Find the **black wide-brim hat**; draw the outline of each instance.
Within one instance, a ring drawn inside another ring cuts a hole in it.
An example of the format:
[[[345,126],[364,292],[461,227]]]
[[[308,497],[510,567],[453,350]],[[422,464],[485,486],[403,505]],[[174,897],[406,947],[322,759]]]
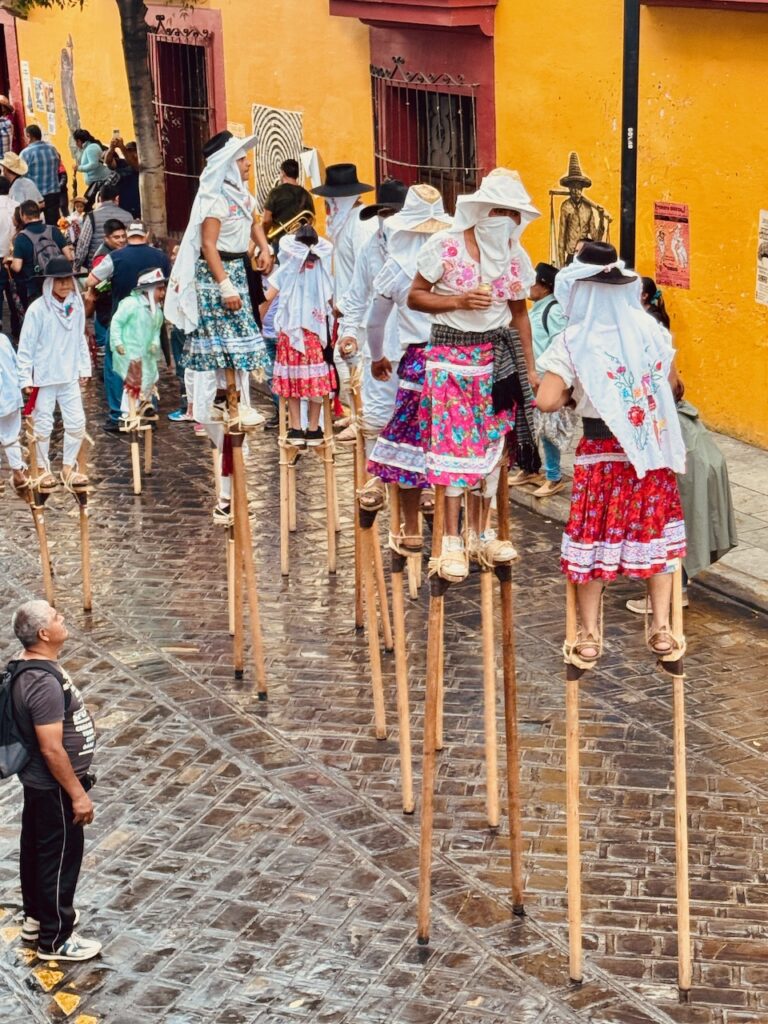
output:
[[[555,280],[558,272],[558,268],[545,262],[539,262],[535,268],[535,273],[537,282],[553,290],[555,284]]]
[[[618,261],[618,255],[614,246],[609,243],[588,241],[584,243],[576,258],[580,264],[593,265],[597,271],[594,275],[580,280],[603,284],[621,286],[631,284],[637,280],[637,276],[611,265]]]
[[[377,189],[376,202],[366,207],[360,214],[360,221],[366,221],[378,215],[381,211],[386,210],[398,211],[403,207],[408,190],[404,183],[396,179],[387,179],[379,185]]]
[[[360,182],[357,177],[357,169],[355,164],[349,163],[340,163],[326,166],[326,183],[311,190],[313,194],[323,197],[331,198],[350,197],[373,191],[374,186]]]
[[[40,277],[45,278],[57,278],[61,279],[71,277],[79,277],[86,276],[88,272],[75,272],[73,265],[65,256],[51,258],[46,265]]]
[[[202,153],[205,160],[208,160],[214,154],[220,150],[234,137],[232,132],[228,130],[223,130],[213,135],[203,144]]]

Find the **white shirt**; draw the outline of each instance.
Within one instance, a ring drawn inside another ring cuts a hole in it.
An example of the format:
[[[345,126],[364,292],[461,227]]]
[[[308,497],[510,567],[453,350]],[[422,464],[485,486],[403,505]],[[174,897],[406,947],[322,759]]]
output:
[[[365,207],[361,206],[352,210],[338,234],[333,240],[335,248],[334,261],[335,297],[337,302],[346,295],[352,283],[356,262],[370,238],[377,230],[377,218],[372,218],[365,221],[360,221],[360,214]]]
[[[565,344],[565,332],[563,331],[554,337],[550,345],[536,361],[537,372],[541,374],[548,372],[558,375],[564,382],[567,388],[573,388],[572,396],[576,406],[575,411],[577,416],[589,418],[602,418],[587,396],[576,375],[574,367]]]
[[[0,417],[6,416],[22,407],[22,398],[18,378],[16,355],[9,339],[4,334],[0,334]]]
[[[91,361],[85,333],[85,325],[82,306],[71,315],[76,318],[71,329],[66,329],[55,314],[49,308],[43,296],[31,303],[24,317],[18,349],[18,380],[21,387],[63,384],[91,376]]]
[[[29,178],[25,176],[21,176],[16,178],[10,187],[9,192],[10,197],[20,204],[25,201],[30,200],[40,203],[43,201],[43,197],[34,182]]]
[[[220,230],[216,245],[219,252],[236,253],[246,253],[251,240],[251,229],[253,221],[253,212],[255,208],[255,199],[249,194],[246,200],[246,204],[250,209],[250,216],[239,206],[224,195],[220,196],[211,202],[203,212],[204,218],[211,218],[220,221]]]
[[[374,286],[377,293],[393,301],[397,306],[396,316],[398,340],[400,349],[398,356],[412,344],[425,344],[429,341],[432,318],[428,314],[408,308],[407,301],[412,279],[393,258],[388,258],[379,274],[377,275]]]
[[[433,321],[464,332],[481,333],[508,326],[512,320],[508,302],[526,299],[530,287],[535,281],[535,273],[530,260],[524,250],[518,246],[514,254],[510,253],[510,265],[504,275],[491,282],[481,282],[480,263],[474,260],[467,250],[463,232],[444,231],[433,235],[420,251],[417,260],[417,267],[420,274],[433,285],[432,292],[439,295],[457,295],[476,289],[483,283],[491,286],[492,305],[486,310],[459,310],[431,315]]]
[[[10,254],[12,247],[12,242],[15,231],[15,227],[13,219],[14,210],[19,205],[17,201],[8,195],[0,196],[0,259],[4,258]]]
[[[339,300],[338,305],[343,315],[339,331],[339,337],[352,337],[361,342],[375,292],[374,281],[386,262],[386,246],[381,231],[377,230],[364,246],[356,262],[350,289]],[[392,361],[400,360],[401,350],[398,336],[397,319],[394,309],[386,322],[384,338],[384,354]]]

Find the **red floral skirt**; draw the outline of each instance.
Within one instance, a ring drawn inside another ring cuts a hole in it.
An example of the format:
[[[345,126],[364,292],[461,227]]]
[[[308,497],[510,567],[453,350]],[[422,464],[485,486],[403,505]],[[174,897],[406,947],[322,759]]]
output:
[[[286,333],[280,332],[278,336],[272,382],[272,393],[285,398],[299,398],[322,397],[331,394],[333,387],[330,369],[323,356],[323,347],[317,334],[303,329],[304,353],[292,348]]]
[[[685,529],[676,478],[671,468],[649,471],[641,481],[616,440],[582,440],[577,447],[570,514],[563,537],[561,553],[561,570],[576,584],[598,579],[611,580],[620,575],[636,578],[646,578],[663,571],[671,560],[685,555]]]

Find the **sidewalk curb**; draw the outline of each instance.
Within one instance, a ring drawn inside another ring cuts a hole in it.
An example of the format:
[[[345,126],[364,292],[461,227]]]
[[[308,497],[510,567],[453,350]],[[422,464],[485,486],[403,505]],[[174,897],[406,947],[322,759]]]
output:
[[[748,575],[736,569],[718,564],[698,575],[691,584],[695,587],[700,587],[729,601],[758,614],[768,615],[768,592],[764,584],[761,586]],[[533,497],[533,490],[529,485],[508,488],[511,502],[521,506],[543,517],[564,524],[568,521],[570,505],[569,487],[563,492],[550,498],[540,500]]]

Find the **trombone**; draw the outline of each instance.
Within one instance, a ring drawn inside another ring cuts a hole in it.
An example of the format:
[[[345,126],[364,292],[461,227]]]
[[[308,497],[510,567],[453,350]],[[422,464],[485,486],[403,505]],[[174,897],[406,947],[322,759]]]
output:
[[[270,243],[278,240],[282,235],[295,232],[300,226],[307,225],[314,225],[316,218],[314,211],[302,210],[286,221],[282,223],[273,224],[267,232],[267,238]]]

